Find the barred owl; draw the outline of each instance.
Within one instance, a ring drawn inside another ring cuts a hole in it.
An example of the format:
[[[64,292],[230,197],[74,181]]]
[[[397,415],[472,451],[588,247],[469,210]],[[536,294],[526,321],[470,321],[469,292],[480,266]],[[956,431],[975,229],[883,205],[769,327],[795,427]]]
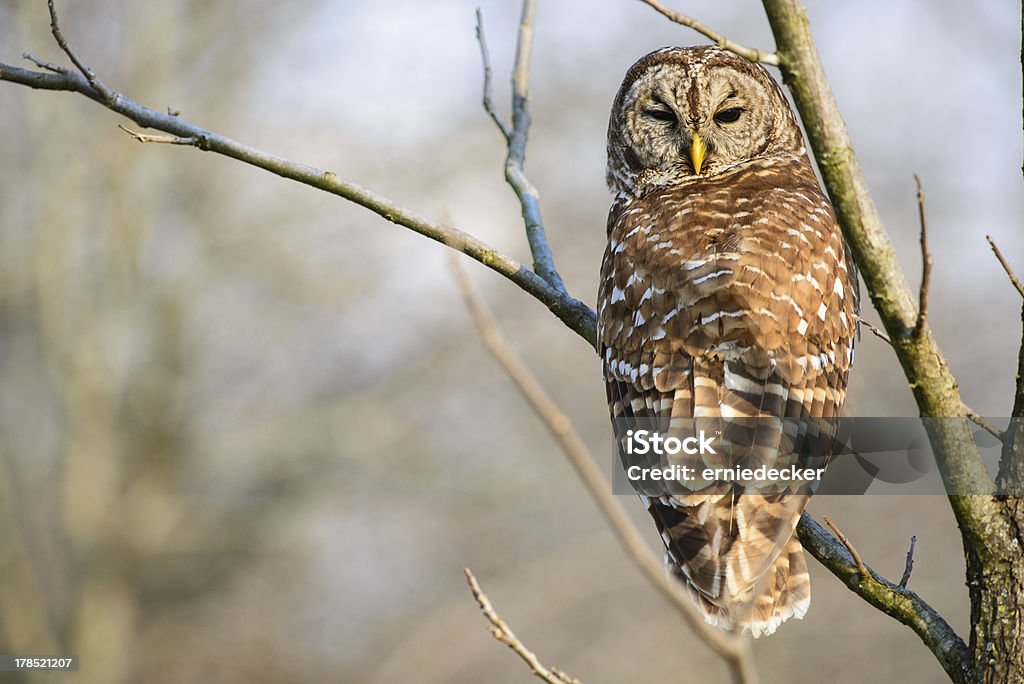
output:
[[[620,439],[622,419],[661,418],[673,426],[700,418],[736,423],[740,417],[803,421],[796,436],[791,423],[749,444],[748,463],[827,463],[835,424],[844,400],[856,333],[859,287],[856,270],[830,204],[819,187],[794,116],[778,85],[763,68],[718,47],[661,48],[631,66],[615,99],[609,122],[607,182],[614,195],[607,222],[608,242],[602,265],[598,307],[600,352],[610,411]],[[758,483],[701,482],[673,492],[641,496],[665,544],[667,569],[683,583],[709,623],[759,636],[772,633],[785,619],[805,616],[810,600],[808,569],[795,527],[812,491],[806,488],[761,490]],[[713,459],[696,455],[693,462],[710,464]],[[814,419],[824,420],[822,428],[807,425]]]

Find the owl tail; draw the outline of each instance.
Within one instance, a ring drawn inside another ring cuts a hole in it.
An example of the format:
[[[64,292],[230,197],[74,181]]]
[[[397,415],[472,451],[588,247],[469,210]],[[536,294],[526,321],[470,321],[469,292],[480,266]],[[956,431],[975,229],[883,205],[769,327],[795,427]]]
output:
[[[755,637],[772,634],[782,622],[794,617],[801,620],[806,614],[810,603],[810,581],[804,551],[795,533],[760,583],[760,591],[745,611],[741,608],[735,619],[737,624],[745,631],[749,631]]]
[[[795,533],[770,567],[752,589],[751,595],[742,600],[731,600],[724,606],[712,601],[704,594],[696,589],[676,563],[669,562],[670,572],[686,585],[690,597],[701,610],[707,622],[725,630],[739,629],[744,632],[749,632],[754,638],[773,634],[781,623],[791,618],[802,619],[807,613],[810,603],[810,579],[803,549]]]

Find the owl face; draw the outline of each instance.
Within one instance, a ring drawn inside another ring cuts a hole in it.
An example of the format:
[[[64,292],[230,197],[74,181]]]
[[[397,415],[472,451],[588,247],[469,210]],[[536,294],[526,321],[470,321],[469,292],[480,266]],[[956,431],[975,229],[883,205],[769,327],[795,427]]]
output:
[[[805,154],[794,118],[778,86],[762,68],[730,52],[714,47],[690,48],[667,48],[647,55],[629,70],[616,98],[610,119],[608,145],[609,160],[608,181],[613,190],[642,190],[720,174],[743,163],[766,155]]]

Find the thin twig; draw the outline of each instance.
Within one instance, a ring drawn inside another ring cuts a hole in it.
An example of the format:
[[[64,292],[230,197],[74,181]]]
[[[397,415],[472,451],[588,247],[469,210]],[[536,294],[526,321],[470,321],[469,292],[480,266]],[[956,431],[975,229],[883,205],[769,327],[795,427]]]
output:
[[[1002,441],[1004,437],[1004,433],[972,409],[964,404],[965,415],[973,422],[984,429],[991,434]],[[877,337],[892,347],[892,342],[888,335],[869,322],[858,316],[857,319],[860,325],[864,326]]]
[[[917,190],[916,194],[919,213],[920,235],[920,243],[922,259],[922,279],[919,291],[919,302],[917,319],[913,332],[914,337],[918,338],[922,335],[926,322],[927,317],[928,297],[932,265],[932,258],[927,245],[927,226],[925,206],[925,198],[919,177],[914,173],[914,178]]]
[[[59,25],[57,13],[54,6],[53,0],[48,0],[47,4],[51,23],[51,32],[55,40],[71,61],[91,86],[103,99],[108,104],[113,103],[116,93],[108,88],[95,74],[89,67],[82,62],[64,37]]]
[[[468,568],[464,568],[464,572],[472,593],[482,612],[492,626],[491,632],[495,639],[506,645],[522,659],[530,667],[533,674],[549,684],[581,684],[578,680],[554,668],[549,669],[542,664],[534,653],[527,648],[515,635],[511,629],[495,610],[490,601],[479,585],[472,571]]]
[[[891,346],[892,342],[888,335],[871,323],[858,316],[858,322],[866,328],[877,337],[886,343]]]
[[[1012,283],[1023,298],[1024,296],[1024,287],[1018,279],[1013,270],[990,235],[986,235],[986,239],[995,255]]]
[[[23,53],[22,57],[27,60],[33,63],[38,67],[60,74],[66,73],[67,69],[61,66],[41,60],[28,53]]]
[[[596,314],[586,305],[567,294],[558,279],[559,288],[518,262],[471,235],[431,219],[357,184],[344,180],[332,172],[270,154],[194,125],[173,112],[165,114],[146,107],[107,87],[74,56],[82,74],[71,71],[35,71],[0,63],[0,79],[37,89],[76,92],[129,119],[141,127],[154,129],[185,139],[192,139],[195,148],[220,154],[336,195],[364,207],[388,220],[466,254],[506,277],[526,292],[544,304],[571,329],[596,347]],[[51,2],[51,23],[58,41],[70,56],[74,55],[60,31]]]
[[[940,614],[912,591],[898,586],[868,568],[866,576],[860,572],[848,546],[832,536],[807,513],[803,512],[797,531],[802,545],[820,562],[853,592],[874,607],[911,628],[937,657],[955,681],[965,681],[965,672],[969,671],[970,652],[967,646]]]
[[[909,549],[906,554],[905,569],[898,586],[903,589],[905,589],[910,579],[914,564],[914,554],[916,543],[916,535],[911,537]]]
[[[117,124],[119,128],[141,143],[155,143],[172,144],[194,146],[198,143],[197,139],[175,136],[142,134],[131,130],[123,125]]]
[[[681,13],[670,10],[655,0],[640,0],[673,22],[686,26],[700,33],[713,41],[721,47],[741,56],[750,61],[776,66],[780,63],[777,53],[767,52],[742,46],[732,41],[723,35],[716,32],[692,18]]]
[[[646,577],[675,607],[701,639],[727,661],[739,683],[757,681],[748,638],[723,632],[707,624],[681,585],[666,574],[660,559],[656,558],[614,495],[590,452],[568,418],[548,395],[518,355],[508,344],[476,288],[453,256],[452,269],[465,302],[485,346],[506,372],[555,438],[633,562],[637,565]]]
[[[1001,441],[1004,439],[1004,433],[968,406],[965,411],[967,417],[978,426],[982,428]]]
[[[531,119],[529,109],[529,91],[530,59],[532,52],[536,0],[524,0],[519,28],[512,82],[512,126],[506,137],[508,150],[505,165],[505,177],[519,199],[527,237],[533,259],[533,271],[560,293],[566,291],[564,284],[555,266],[540,211],[539,194],[527,177],[525,171],[525,156]]]
[[[476,8],[476,36],[480,49],[483,68],[483,83],[482,104],[485,111],[492,119],[507,141],[510,136],[510,129],[493,105],[492,73],[489,50],[487,44],[483,26],[482,9]]]
[[[841,531],[838,527],[828,516],[823,517],[825,522],[839,540],[848,550],[854,561],[858,571],[862,577],[868,577],[868,571],[856,549],[848,539]]]

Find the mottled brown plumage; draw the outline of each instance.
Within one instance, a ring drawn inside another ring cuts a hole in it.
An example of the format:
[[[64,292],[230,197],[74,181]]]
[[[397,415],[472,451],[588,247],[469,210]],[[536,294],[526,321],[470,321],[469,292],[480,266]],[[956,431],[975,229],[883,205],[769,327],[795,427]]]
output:
[[[610,410],[620,436],[624,420],[658,418],[681,430],[697,419],[719,427],[735,443],[728,455],[693,456],[692,461],[709,465],[824,465],[831,451],[831,420],[840,414],[852,358],[858,302],[857,276],[831,207],[816,181],[797,123],[777,84],[761,67],[716,47],[662,49],[645,57],[629,70],[613,105],[608,134],[608,183],[615,195],[608,217],[608,245],[602,266],[598,308],[600,348]],[[725,628],[741,627],[757,635],[773,632],[784,619],[805,614],[810,597],[806,563],[793,529],[810,495],[809,488],[703,482],[644,499],[666,545],[666,561],[711,621]],[[821,423],[783,423],[781,419],[826,419]]]

